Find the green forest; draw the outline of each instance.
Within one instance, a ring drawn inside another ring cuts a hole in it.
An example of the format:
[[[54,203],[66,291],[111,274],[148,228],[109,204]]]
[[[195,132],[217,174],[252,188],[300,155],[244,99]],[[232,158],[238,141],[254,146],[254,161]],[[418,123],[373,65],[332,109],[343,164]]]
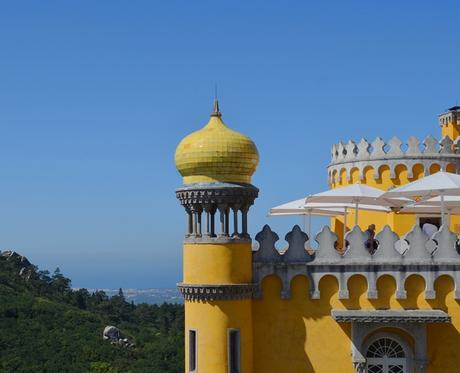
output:
[[[183,305],[165,303],[161,305],[135,304],[127,302],[121,290],[118,295],[109,298],[102,290],[90,294],[86,289],[72,290],[70,280],[57,269],[52,273],[38,269],[25,258],[13,252],[2,252],[0,256],[0,372],[31,373],[62,373],[67,372],[114,373],[183,372],[183,334],[184,314]],[[130,341],[130,345],[117,344],[103,338],[104,327],[112,325],[120,329],[123,337]]]

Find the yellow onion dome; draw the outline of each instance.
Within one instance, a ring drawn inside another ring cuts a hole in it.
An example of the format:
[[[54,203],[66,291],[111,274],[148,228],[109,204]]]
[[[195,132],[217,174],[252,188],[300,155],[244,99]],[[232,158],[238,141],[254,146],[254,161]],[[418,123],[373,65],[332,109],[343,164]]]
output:
[[[182,176],[184,184],[221,182],[238,183],[251,183],[251,177],[257,168],[259,157],[256,146],[250,138],[227,127],[222,121],[217,99],[214,104],[214,109],[209,121],[203,128],[186,136],[179,144],[176,149],[175,156],[176,167]]]

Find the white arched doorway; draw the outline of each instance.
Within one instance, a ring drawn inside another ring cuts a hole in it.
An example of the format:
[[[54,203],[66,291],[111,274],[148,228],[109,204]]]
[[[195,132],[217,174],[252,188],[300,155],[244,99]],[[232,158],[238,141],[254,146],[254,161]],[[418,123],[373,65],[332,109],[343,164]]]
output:
[[[406,373],[410,372],[409,364],[410,360],[409,358],[410,352],[404,341],[397,335],[386,333],[379,333],[368,341],[365,354],[366,362],[366,372],[371,373]]]

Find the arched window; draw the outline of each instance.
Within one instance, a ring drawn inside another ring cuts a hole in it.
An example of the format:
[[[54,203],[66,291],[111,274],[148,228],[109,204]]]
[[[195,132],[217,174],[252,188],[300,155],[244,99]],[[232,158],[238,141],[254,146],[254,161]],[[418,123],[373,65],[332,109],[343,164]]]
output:
[[[377,339],[369,345],[366,354],[367,368],[367,372],[372,373],[403,373],[407,372],[407,362],[405,350],[397,340],[390,337],[383,337],[378,339]]]

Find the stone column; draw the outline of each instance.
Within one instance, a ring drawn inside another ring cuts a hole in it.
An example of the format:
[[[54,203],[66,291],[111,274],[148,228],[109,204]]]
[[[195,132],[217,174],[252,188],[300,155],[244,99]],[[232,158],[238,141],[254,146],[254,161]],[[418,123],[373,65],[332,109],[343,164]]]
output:
[[[192,235],[193,231],[193,215],[190,209],[188,208],[186,208],[187,218],[187,228],[186,237],[188,237]]]
[[[228,207],[226,204],[222,204],[218,206],[218,207],[220,215],[220,231],[219,236],[224,236],[224,237],[228,236]]]
[[[209,237],[211,237],[211,217],[212,219],[210,212],[211,206],[207,204],[205,206],[204,204],[204,209],[203,209],[206,215],[205,229],[204,236]]]
[[[202,215],[202,209],[200,205],[199,207],[197,207],[196,211],[197,227],[197,231],[196,235],[199,237],[201,237],[202,233],[202,223],[201,219]]]
[[[237,237],[239,236],[238,231],[238,217],[239,205],[238,207],[237,205],[232,207],[233,215],[233,224],[234,228],[233,233],[233,237]]]
[[[229,220],[230,216],[230,211],[228,207],[227,206],[225,213],[225,235],[228,236],[229,236],[230,228]]]
[[[241,208],[242,216],[242,229],[241,236],[244,237],[248,237],[248,221],[247,216],[249,208],[249,206],[244,206]]]
[[[215,230],[215,219],[216,207],[214,206],[213,205],[210,211],[211,222],[210,223],[210,236],[212,237],[216,237]]]

